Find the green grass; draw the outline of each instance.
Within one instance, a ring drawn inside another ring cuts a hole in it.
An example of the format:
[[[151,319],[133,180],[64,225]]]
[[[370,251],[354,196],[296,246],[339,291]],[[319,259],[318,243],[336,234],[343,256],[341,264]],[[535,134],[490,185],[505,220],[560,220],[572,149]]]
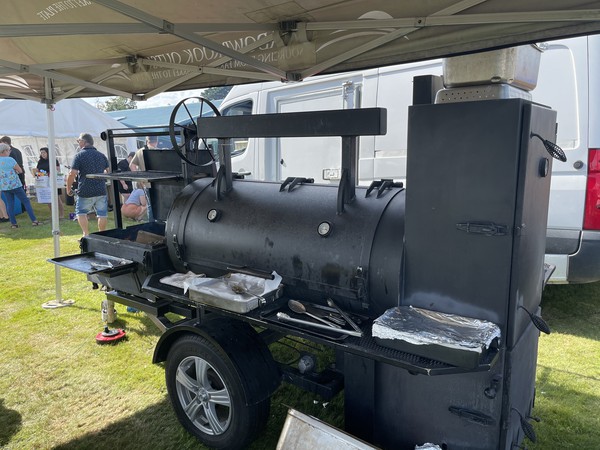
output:
[[[551,326],[552,334],[540,336],[537,375],[537,390],[535,414],[542,418],[542,422],[535,425],[539,443],[528,446],[532,449],[590,449],[599,447],[600,433],[600,282],[586,285],[558,286],[547,286],[542,302],[543,317]]]
[[[20,228],[15,230],[5,223],[0,224],[0,263],[2,280],[0,286],[0,449],[203,449],[201,445],[180,427],[167,399],[163,367],[150,363],[159,332],[148,318],[141,314],[127,313],[124,306],[117,305],[119,322],[115,325],[127,329],[128,340],[115,346],[98,346],[94,338],[102,329],[100,306],[105,294],[91,288],[84,275],[68,270],[61,270],[62,298],[76,300],[73,306],[55,310],[44,310],[40,305],[55,298],[54,266],[45,261],[54,255],[48,207],[34,204],[39,219],[47,223],[41,227],[31,227],[25,216],[19,216]],[[546,290],[542,305],[544,317],[549,323],[554,333],[540,337],[536,407],[534,412],[543,422],[534,424],[538,437],[538,444],[526,443],[530,449],[597,449],[600,435],[600,284],[577,286],[550,286]],[[343,402],[341,394],[324,406],[323,401],[292,386],[282,385],[272,400],[271,415],[267,431],[251,446],[254,450],[275,448],[289,405],[337,426],[343,426]],[[61,221],[60,255],[77,254],[80,230],[76,222]],[[279,357],[295,358],[295,353],[285,349],[278,349]],[[67,214],[74,209],[67,205]]]

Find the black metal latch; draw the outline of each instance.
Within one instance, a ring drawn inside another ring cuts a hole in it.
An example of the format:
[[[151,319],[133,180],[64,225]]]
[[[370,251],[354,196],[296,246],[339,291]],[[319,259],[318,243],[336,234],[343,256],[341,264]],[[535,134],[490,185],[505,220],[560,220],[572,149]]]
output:
[[[382,179],[380,180],[376,180],[371,183],[367,190],[365,194],[365,198],[369,196],[369,195],[373,190],[377,189],[377,193],[376,198],[380,198],[386,190],[395,187],[399,188],[403,188],[403,182],[396,182],[392,179]]]
[[[499,225],[492,222],[467,222],[463,223],[457,223],[456,228],[461,231],[469,233],[482,234],[488,236],[499,236],[506,235],[508,230],[507,226],[503,225]]]
[[[479,411],[474,410],[462,407],[455,406],[451,406],[448,408],[451,413],[456,415],[467,420],[478,424],[487,426],[491,426],[495,424],[495,422],[493,418]]]

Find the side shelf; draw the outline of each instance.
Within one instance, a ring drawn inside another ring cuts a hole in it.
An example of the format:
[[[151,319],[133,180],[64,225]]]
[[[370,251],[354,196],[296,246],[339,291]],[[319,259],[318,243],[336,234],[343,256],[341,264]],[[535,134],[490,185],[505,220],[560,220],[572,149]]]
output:
[[[277,313],[281,311],[292,314],[287,307],[287,298],[283,297],[273,302],[244,314],[225,310],[217,307],[200,304],[188,298],[182,289],[160,283],[160,279],[172,273],[167,271],[151,275],[144,281],[142,290],[153,295],[157,298],[157,302],[163,304],[164,299],[177,305],[179,310],[188,310],[187,317],[195,317],[200,324],[205,313],[212,313],[245,321],[254,326],[259,326],[284,335],[292,335],[303,338],[346,352],[354,354],[405,369],[411,373],[430,376],[489,371],[497,362],[499,355],[498,349],[493,348],[484,356],[477,367],[470,369],[455,366],[391,348],[380,346],[371,335],[371,320],[366,319],[361,325],[364,337],[342,336],[334,332],[322,332],[300,326],[279,321],[276,317]],[[134,306],[128,297],[127,304]],[[117,295],[114,301],[119,302]]]
[[[97,179],[114,180],[137,181],[147,182],[167,180],[179,180],[183,178],[182,173],[163,171],[138,171],[136,172],[117,172],[113,173],[91,174],[86,176],[89,178]]]

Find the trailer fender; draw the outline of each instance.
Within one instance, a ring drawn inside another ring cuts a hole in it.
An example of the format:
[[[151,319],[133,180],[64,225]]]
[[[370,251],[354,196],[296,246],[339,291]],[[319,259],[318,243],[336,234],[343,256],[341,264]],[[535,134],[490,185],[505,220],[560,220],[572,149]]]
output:
[[[175,342],[182,337],[191,334],[196,334],[210,341],[224,352],[231,361],[235,367],[240,379],[246,385],[248,396],[248,405],[257,403],[271,396],[278,387],[281,380],[281,375],[268,347],[255,330],[247,323],[238,320],[215,318],[199,324],[188,323],[176,326],[166,331],[159,340],[154,351],[153,363],[159,363],[167,360],[170,349]]]

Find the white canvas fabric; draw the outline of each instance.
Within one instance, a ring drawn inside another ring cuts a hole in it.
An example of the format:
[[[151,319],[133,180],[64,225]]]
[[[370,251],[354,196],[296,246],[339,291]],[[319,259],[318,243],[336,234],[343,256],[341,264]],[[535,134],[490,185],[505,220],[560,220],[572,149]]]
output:
[[[3,4],[0,31],[0,97],[61,99],[71,97],[93,97],[119,94],[139,101],[168,90],[183,90],[267,80],[300,80],[315,74],[359,69],[439,57],[567,36],[600,32],[600,1],[578,0],[441,0],[433,2],[418,0],[298,0],[294,1],[230,0],[223,2],[199,2],[195,0],[173,0],[166,2],[151,0],[28,0]],[[52,79],[51,90],[44,86],[44,77]]]
[[[67,173],[67,167],[71,164],[78,147],[76,139],[82,132],[89,133],[94,137],[94,145],[100,151],[107,155],[106,143],[100,138],[101,133],[109,129],[123,128],[122,124],[108,115],[81,99],[68,99],[54,105],[54,127],[55,151],[63,173]],[[39,158],[39,148],[49,146],[46,105],[32,101],[12,100],[2,100],[0,104],[0,135],[6,135],[11,137],[13,146],[21,150],[26,171],[26,184],[32,184],[33,179],[30,168],[36,167]],[[116,149],[119,153],[118,159],[125,158],[128,152],[137,150],[135,139],[129,139],[121,138]]]

